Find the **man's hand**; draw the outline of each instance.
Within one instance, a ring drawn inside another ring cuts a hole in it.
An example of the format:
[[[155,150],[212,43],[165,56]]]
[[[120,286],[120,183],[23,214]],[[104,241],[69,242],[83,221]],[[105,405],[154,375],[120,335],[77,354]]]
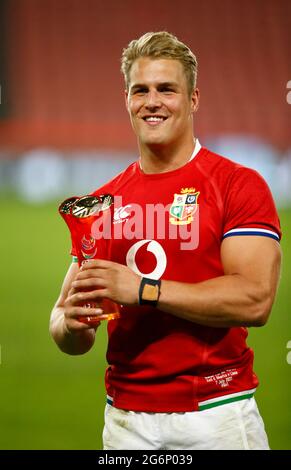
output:
[[[78,302],[78,298],[76,297],[77,291],[72,287],[72,283],[75,279],[79,271],[79,267],[77,263],[72,263],[65,277],[59,297],[52,311],[50,321],[50,332],[55,342],[62,351],[68,354],[74,355],[83,354],[90,350],[94,344],[95,338],[95,331],[98,326],[98,322],[92,327],[77,320],[81,315],[87,315],[102,313],[102,310],[97,308],[93,309],[89,308],[85,308],[83,302]]]
[[[92,302],[100,302],[104,297],[123,305],[138,305],[138,296],[141,277],[139,276],[126,266],[121,264],[105,260],[89,260],[82,266],[73,283],[72,286],[76,293],[72,295],[71,302],[75,305],[80,305]]]
[[[96,330],[100,323],[100,322],[94,320],[94,325],[86,323],[80,321],[80,317],[91,317],[92,315],[97,316],[102,320],[103,311],[100,303],[96,303],[89,305],[85,306],[85,303],[82,299],[82,292],[78,292],[75,288],[72,287],[69,292],[67,297],[64,303],[64,327],[66,331],[71,332],[76,332],[92,328]]]

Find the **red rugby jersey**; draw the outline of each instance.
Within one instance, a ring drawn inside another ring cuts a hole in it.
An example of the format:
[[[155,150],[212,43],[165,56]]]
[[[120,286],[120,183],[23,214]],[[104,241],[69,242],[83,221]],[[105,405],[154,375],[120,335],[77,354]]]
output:
[[[267,236],[279,241],[281,236],[279,220],[270,190],[264,180],[258,173],[202,148],[192,160],[179,169],[159,174],[144,174],[137,162],[93,194],[112,193],[116,202],[114,221],[115,238],[111,238],[111,260],[128,265],[142,276],[191,283],[196,283],[223,275],[220,253],[221,242],[225,237],[241,235]],[[211,407],[229,400],[250,396],[259,382],[253,371],[253,351],[246,345],[247,329],[242,327],[216,328],[199,325],[148,306],[135,307],[122,307],[120,319],[108,322],[108,337],[106,387],[110,403],[119,408],[137,411],[156,412],[179,412],[197,410]],[[162,207],[168,207],[163,214]]]

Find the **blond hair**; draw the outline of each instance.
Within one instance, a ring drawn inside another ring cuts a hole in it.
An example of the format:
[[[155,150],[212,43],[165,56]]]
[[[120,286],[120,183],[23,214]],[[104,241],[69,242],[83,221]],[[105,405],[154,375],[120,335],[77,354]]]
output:
[[[130,82],[130,74],[131,68],[135,60],[142,57],[148,57],[152,59],[167,59],[178,60],[183,66],[187,79],[189,94],[191,94],[196,85],[198,63],[196,58],[188,46],[187,46],[173,35],[165,31],[161,31],[159,32],[149,32],[145,34],[138,39],[132,40],[123,51],[121,59],[121,70],[124,76],[126,87],[128,90]]]

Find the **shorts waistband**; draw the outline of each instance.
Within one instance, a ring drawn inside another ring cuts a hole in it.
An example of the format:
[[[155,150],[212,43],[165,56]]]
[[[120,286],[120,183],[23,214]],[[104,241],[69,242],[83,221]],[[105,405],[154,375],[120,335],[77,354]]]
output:
[[[210,399],[202,401],[198,403],[198,411],[201,411],[219,406],[234,402],[252,398],[256,390],[256,388],[247,390],[231,394],[225,395]],[[114,399],[107,395],[106,403],[114,407]]]

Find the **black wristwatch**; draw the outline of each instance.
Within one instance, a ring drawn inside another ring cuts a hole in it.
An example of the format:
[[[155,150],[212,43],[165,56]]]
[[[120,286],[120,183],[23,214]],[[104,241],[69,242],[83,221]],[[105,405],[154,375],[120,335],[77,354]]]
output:
[[[150,305],[156,307],[159,299],[160,294],[161,280],[156,280],[143,277],[140,284],[139,293],[139,305]]]

